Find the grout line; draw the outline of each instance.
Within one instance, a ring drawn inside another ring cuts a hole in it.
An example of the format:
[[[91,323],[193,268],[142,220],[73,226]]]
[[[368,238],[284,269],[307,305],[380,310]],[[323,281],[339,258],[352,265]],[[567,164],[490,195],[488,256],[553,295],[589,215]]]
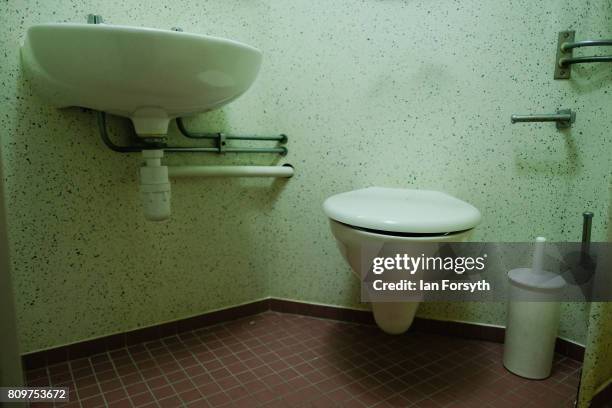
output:
[[[94,377],[96,381],[96,383],[100,391],[100,395],[104,401],[106,407],[110,404],[109,403],[106,399],[105,393],[103,392],[100,381],[98,377],[98,373],[95,368],[95,366],[92,360],[93,356],[89,357],[90,363],[92,367]],[[110,354],[106,350],[105,352],[96,354],[95,356],[102,355],[107,355],[108,358],[110,358]],[[113,366],[113,371],[114,369],[114,364]]]
[[[73,371],[72,366],[70,363],[70,361],[67,361],[68,367],[71,377],[74,389],[74,393],[76,400],[77,398],[78,406],[82,408],[82,403],[80,398],[79,398],[77,389],[76,384],[76,379]]]
[[[155,404],[159,406],[159,401],[172,397],[173,395],[158,399],[154,393],[148,382],[149,381],[162,376],[174,392],[174,389],[171,385],[171,383],[165,374],[167,373],[160,367],[148,348],[144,345],[152,342],[145,342],[143,343],[138,343],[144,346],[146,352],[151,358],[154,362],[156,367],[160,369],[161,375],[157,376],[147,379],[142,375],[142,371],[136,362],[131,351],[127,350],[130,359],[136,368],[137,372],[141,377],[145,386],[146,386],[148,391],[150,392],[154,399]]]
[[[219,364],[221,364],[221,368],[225,368],[229,372],[229,376],[223,378],[231,377],[239,383],[239,386],[243,386],[247,391],[248,395],[252,395],[248,388],[244,387],[243,382],[236,377],[238,376],[228,370],[226,364],[222,362],[213,349],[210,349],[202,339],[196,334],[195,333],[196,330],[192,331],[198,339],[208,350]],[[207,374],[213,373],[207,369],[200,360],[196,356],[192,351],[192,354],[198,364],[204,369]],[[221,388],[221,391],[212,394],[211,397],[222,392],[227,395],[224,389],[213,376],[211,376],[215,384]],[[210,333],[215,337],[216,341],[219,341],[223,347],[227,347],[219,336],[215,333]],[[239,362],[243,362],[245,360],[240,359],[235,352],[228,347],[231,355],[233,355]],[[255,375],[252,371],[252,369],[245,365],[246,369],[238,375],[244,372],[250,372]],[[242,318],[234,320],[233,322],[237,322],[241,320],[245,320],[253,316],[246,316]],[[252,349],[239,339],[237,339],[247,350]],[[264,383],[264,384],[269,391],[271,389]],[[233,403],[234,399],[230,397],[230,399]],[[237,388],[238,386],[230,388],[230,389]],[[203,397],[207,400],[207,395]],[[264,361],[261,365],[265,365]],[[258,366],[254,368],[260,367]]]
[[[110,355],[110,352],[107,352],[114,370],[121,385],[121,389],[125,392],[128,401],[131,406],[135,406],[130,397],[130,395],[128,391],[127,392],[127,387],[122,380],[116,365],[115,362],[114,358]],[[134,361],[133,360],[129,351],[127,351],[128,355],[129,357],[130,355],[130,360]],[[106,401],[106,397],[104,397],[105,399]]]
[[[178,360],[172,352],[171,350],[168,350],[173,359],[177,364],[179,366],[179,370],[185,374],[186,378],[197,391],[201,394],[199,389],[192,380],[191,376],[186,371],[182,364]],[[173,384],[169,382],[171,387],[175,392],[177,396],[181,401],[183,405],[185,404],[182,400],[177,390],[175,389]],[[200,362],[195,357],[193,352],[186,347],[186,350],[188,350],[191,356],[195,359],[198,364]],[[178,334],[176,336],[178,341],[185,346]],[[167,348],[167,345],[162,342],[163,346]],[[206,373],[207,372],[206,368],[202,366]],[[205,396],[201,396],[205,399]]]

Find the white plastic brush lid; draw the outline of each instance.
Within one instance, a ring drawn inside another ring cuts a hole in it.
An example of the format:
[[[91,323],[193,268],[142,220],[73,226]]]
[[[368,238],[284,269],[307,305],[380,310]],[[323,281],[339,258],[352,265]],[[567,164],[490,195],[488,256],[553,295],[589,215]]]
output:
[[[475,207],[470,204],[445,193],[436,191],[377,187],[371,187],[338,194],[328,198],[323,205],[326,215],[333,220],[355,227],[388,232],[409,233],[443,234],[473,229],[481,221],[481,214]]]
[[[508,272],[508,277],[511,283],[512,284],[523,289],[535,291],[556,291],[562,289],[566,286],[566,281],[561,275],[551,272],[543,270],[536,273],[530,268],[517,268],[519,269],[514,269]]]

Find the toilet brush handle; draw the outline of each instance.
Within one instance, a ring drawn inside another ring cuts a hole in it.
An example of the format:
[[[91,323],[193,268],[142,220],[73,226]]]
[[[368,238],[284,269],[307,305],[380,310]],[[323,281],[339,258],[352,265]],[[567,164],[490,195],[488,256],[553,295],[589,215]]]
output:
[[[590,249],[591,233],[593,213],[591,212],[583,212],[583,223],[582,240],[580,261],[581,265],[588,265],[590,260]]]
[[[532,264],[532,273],[541,273],[543,270],[544,258],[544,254],[546,239],[543,237],[537,237],[535,242],[534,249]]]
[[[583,224],[582,239],[582,243],[590,243],[591,239],[591,233],[592,223],[593,213],[591,212],[584,212],[583,215]]]

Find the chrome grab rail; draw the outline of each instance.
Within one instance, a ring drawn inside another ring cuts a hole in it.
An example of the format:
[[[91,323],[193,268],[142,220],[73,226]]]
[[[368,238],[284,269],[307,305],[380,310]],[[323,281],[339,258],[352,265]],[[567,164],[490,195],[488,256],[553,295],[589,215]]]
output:
[[[522,122],[556,122],[556,128],[561,129],[570,128],[575,121],[576,113],[569,110],[560,110],[555,114],[522,115],[517,115],[515,114],[511,115],[511,124]]]
[[[588,40],[573,42],[563,42],[560,47],[563,52],[566,52],[572,49],[576,48],[594,46],[612,46],[612,39],[606,39],[602,40]]]
[[[558,63],[561,68],[565,68],[573,64],[580,63],[606,62],[612,62],[612,56],[588,56],[586,57],[560,58]]]
[[[587,56],[573,57],[573,50],[577,48],[600,46],[612,46],[612,39],[589,40],[579,41],[574,41],[575,35],[575,31],[564,31],[559,33],[557,47],[556,64],[555,68],[554,79],[569,79],[571,75],[571,67],[573,64],[588,63],[612,62],[612,55],[594,56]]]

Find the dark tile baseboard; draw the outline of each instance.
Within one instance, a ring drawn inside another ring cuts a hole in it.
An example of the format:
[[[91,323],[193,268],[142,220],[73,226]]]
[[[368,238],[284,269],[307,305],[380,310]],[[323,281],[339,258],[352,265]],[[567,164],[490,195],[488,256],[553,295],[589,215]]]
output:
[[[325,305],[312,304],[282,299],[270,299],[270,310],[279,312],[296,314],[313,317],[335,320],[365,324],[375,324],[373,316],[370,311],[344,308]]]
[[[421,330],[425,332],[464,338],[483,340],[500,343],[504,343],[505,331],[505,327],[483,325],[472,323],[434,320],[428,319],[416,318],[413,324],[417,330]],[[584,347],[565,339],[557,338],[555,348],[558,353],[581,362],[584,358]]]
[[[179,333],[260,313],[269,310],[335,320],[366,324],[374,324],[374,320],[370,311],[312,304],[281,299],[266,299],[167,323],[67,345],[23,355],[24,366],[28,369],[35,368],[64,361],[88,356],[117,348],[154,340]],[[416,318],[411,329],[416,331],[502,343],[504,339],[504,328],[467,323]],[[557,339],[556,349],[559,353],[582,362],[584,355],[584,347],[562,339]]]
[[[411,327],[411,330],[449,336],[503,343],[505,335],[505,327],[492,326],[461,322],[428,319],[416,317]],[[309,304],[293,301],[277,299],[270,299],[271,310],[287,313],[292,313],[322,318],[369,324],[375,324],[371,311],[350,309],[331,306]],[[569,341],[558,338],[556,342],[555,348],[558,353],[579,361],[584,360],[584,347]]]
[[[64,361],[88,356],[117,348],[154,340],[190,330],[260,313],[269,310],[269,299],[258,301],[179,320],[149,327],[142,328],[67,345],[26,354],[22,356],[23,364],[26,369],[35,368]]]

